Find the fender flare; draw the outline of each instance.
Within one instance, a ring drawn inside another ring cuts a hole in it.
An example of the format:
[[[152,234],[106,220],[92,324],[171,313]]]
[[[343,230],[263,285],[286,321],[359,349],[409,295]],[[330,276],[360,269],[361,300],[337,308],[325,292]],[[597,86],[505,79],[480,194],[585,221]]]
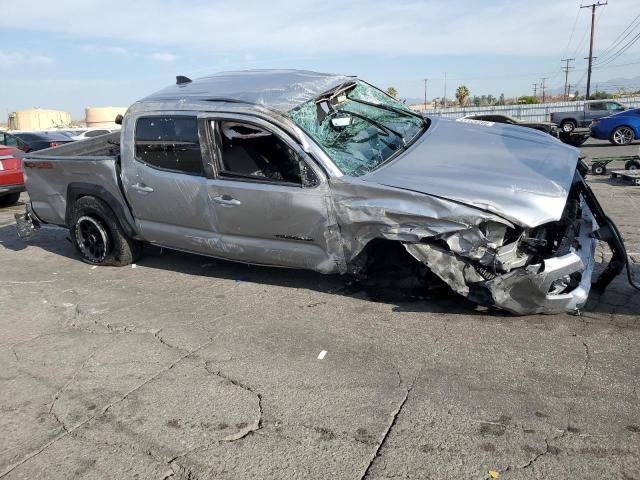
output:
[[[67,188],[67,192],[65,218],[65,223],[68,228],[71,228],[73,207],[78,199],[84,196],[93,196],[105,202],[113,211],[126,234],[132,238],[140,239],[140,236],[135,226],[135,221],[128,208],[128,206],[124,206],[114,195],[99,185],[80,182],[71,182]]]

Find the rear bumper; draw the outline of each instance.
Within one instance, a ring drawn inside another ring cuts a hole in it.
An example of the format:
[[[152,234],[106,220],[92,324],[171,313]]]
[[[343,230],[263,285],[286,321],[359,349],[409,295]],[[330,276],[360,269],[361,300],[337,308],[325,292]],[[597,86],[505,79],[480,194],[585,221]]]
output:
[[[22,185],[0,185],[0,196],[3,196],[15,193],[20,193],[26,191],[25,184],[20,184]]]

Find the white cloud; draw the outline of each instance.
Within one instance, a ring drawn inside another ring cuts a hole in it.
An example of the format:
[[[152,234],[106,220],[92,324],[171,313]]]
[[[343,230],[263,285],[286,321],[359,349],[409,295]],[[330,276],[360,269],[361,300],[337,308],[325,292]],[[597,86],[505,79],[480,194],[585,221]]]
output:
[[[126,56],[129,54],[128,50],[124,48],[115,46],[109,46],[104,48],[107,52],[119,55]]]
[[[18,65],[46,65],[51,64],[55,61],[51,58],[46,56],[35,54],[27,54],[20,52],[8,52],[0,50],[0,68],[6,68]]]
[[[148,56],[150,58],[157,61],[169,63],[175,61],[177,58],[177,56],[171,53],[165,52],[156,52]]]
[[[540,0],[534,4],[529,0],[461,0],[456,4],[439,0],[378,0],[345,2],[341,0],[306,0],[284,1],[243,0],[242,9],[234,2],[193,0],[177,2],[173,0],[112,0],[108,10],[99,3],[58,0],[54,2],[42,2],[26,16],[22,15],[24,6],[21,2],[8,2],[0,19],[0,28],[17,28],[12,18],[21,18],[19,28],[60,32],[93,39],[99,38],[152,45],[159,50],[181,48],[242,56],[247,50],[257,56],[266,52],[290,54],[344,54],[361,53],[377,55],[467,55],[504,54],[530,56],[566,55],[584,55],[585,46],[577,47],[588,27],[590,17],[588,9],[580,9],[578,0]],[[596,52],[608,46],[630,21],[629,12],[637,11],[637,0],[617,0],[599,9],[601,17],[596,31]],[[156,53],[150,56],[159,61],[170,62],[177,58],[174,54]],[[579,15],[571,46],[565,50],[578,11]],[[631,50],[640,51],[640,41]]]

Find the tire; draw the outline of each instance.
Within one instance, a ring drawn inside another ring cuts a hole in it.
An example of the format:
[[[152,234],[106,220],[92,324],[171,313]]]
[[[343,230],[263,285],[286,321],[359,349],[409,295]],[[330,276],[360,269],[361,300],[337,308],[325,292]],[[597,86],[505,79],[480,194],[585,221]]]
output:
[[[611,135],[610,140],[611,143],[618,146],[623,146],[631,144],[635,138],[635,135],[633,129],[627,126],[619,126],[614,129]]]
[[[561,122],[560,127],[562,131],[566,133],[570,133],[574,131],[577,127],[577,123],[575,121],[571,120],[565,120]]]
[[[18,203],[20,197],[20,193],[13,193],[0,197],[0,208],[9,207],[14,205]]]
[[[593,176],[594,175],[606,175],[607,171],[607,169],[605,165],[601,163],[594,163],[591,168]]]
[[[628,170],[640,170],[640,161],[634,160],[629,160],[625,165],[625,169]]]
[[[111,208],[104,201],[92,196],[84,196],[77,200],[73,208],[72,217],[71,238],[85,263],[103,266],[126,266],[136,261],[141,256],[141,243],[126,235]]]

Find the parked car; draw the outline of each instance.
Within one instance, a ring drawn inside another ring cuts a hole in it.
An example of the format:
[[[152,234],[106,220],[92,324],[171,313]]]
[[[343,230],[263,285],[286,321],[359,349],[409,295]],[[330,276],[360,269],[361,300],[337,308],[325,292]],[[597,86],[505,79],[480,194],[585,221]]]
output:
[[[75,141],[84,140],[86,139],[108,134],[118,130],[115,129],[97,128],[92,128],[90,129],[86,129],[74,134],[72,131],[68,134],[71,139]]]
[[[4,134],[18,139],[19,144],[19,148],[25,152],[36,151],[55,147],[74,141],[67,136],[61,133],[53,131],[43,131],[39,132],[13,132],[10,134]]]
[[[21,192],[25,191],[25,188],[20,158],[16,155],[22,151],[15,147],[8,147],[0,144],[0,208],[14,205],[18,202]]]
[[[555,112],[550,114],[550,120],[559,126],[562,131],[568,133],[579,127],[588,127],[593,119],[598,119],[627,109],[627,107],[617,102],[608,100],[603,101],[597,100],[584,102],[582,110],[563,112]]]
[[[25,180],[30,198],[25,215],[17,216],[19,233],[27,239],[41,223],[56,224],[70,229],[70,236],[83,260],[94,265],[128,265],[140,256],[142,242],[241,262],[354,275],[360,282],[384,271],[391,276],[402,270],[415,283],[439,281],[475,303],[495,306],[519,314],[577,311],[588,299],[595,262],[596,236],[612,244],[613,260],[594,285],[603,290],[625,265],[624,245],[616,230],[584,180],[587,169],[575,150],[536,130],[480,122],[459,122],[436,117],[425,118],[371,85],[355,77],[300,71],[265,70],[223,73],[194,81],[179,76],[176,84],[135,103],[126,113],[120,132],[24,156]]]
[[[593,120],[590,126],[591,137],[599,139],[608,140],[615,145],[628,145],[636,139],[640,138],[640,109],[631,109],[603,118]]]
[[[520,126],[537,130],[542,131],[556,137],[558,136],[558,129],[557,125],[551,122],[541,122],[525,121],[516,119],[507,115],[497,114],[479,114],[477,115],[471,115],[463,117],[469,119],[479,120]]]
[[[4,131],[0,131],[0,146],[3,146],[17,148],[25,152],[29,149],[26,143],[15,135]]]

